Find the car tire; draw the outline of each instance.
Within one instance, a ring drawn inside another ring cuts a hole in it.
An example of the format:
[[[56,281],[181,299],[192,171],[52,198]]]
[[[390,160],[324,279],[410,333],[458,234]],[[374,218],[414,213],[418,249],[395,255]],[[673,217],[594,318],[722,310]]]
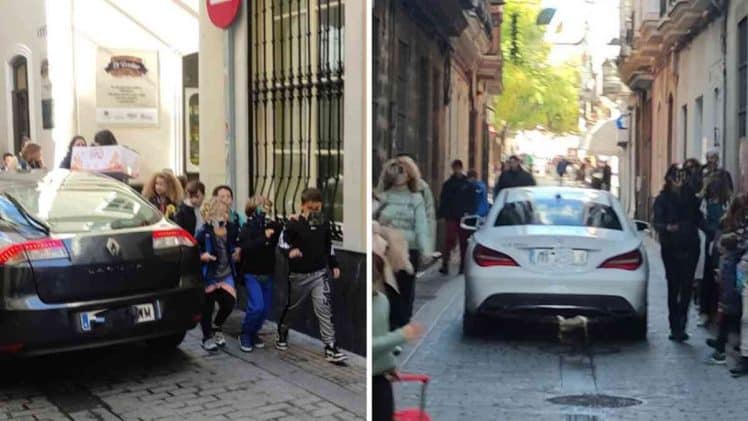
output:
[[[183,341],[185,337],[187,332],[183,330],[183,332],[173,334],[152,339],[146,341],[147,346],[157,351],[166,352],[175,350]]]
[[[647,315],[641,317],[636,317],[629,321],[627,328],[626,335],[628,339],[635,341],[643,341],[647,339],[648,321]]]
[[[463,315],[463,335],[467,337],[473,337],[481,335],[484,331],[484,326],[483,319],[479,316],[465,311]]]

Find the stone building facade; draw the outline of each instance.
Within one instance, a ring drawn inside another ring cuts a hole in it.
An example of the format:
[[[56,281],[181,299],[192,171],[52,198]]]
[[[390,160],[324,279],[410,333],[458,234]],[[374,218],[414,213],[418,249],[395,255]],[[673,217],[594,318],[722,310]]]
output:
[[[398,153],[407,152],[415,157],[425,178],[438,196],[438,187],[449,173],[449,163],[454,159],[462,159],[466,166],[477,169],[484,179],[490,176],[492,142],[489,127],[489,108],[492,96],[501,93],[501,67],[500,31],[503,1],[376,0],[374,4],[373,25],[373,176],[376,181],[383,162]]]

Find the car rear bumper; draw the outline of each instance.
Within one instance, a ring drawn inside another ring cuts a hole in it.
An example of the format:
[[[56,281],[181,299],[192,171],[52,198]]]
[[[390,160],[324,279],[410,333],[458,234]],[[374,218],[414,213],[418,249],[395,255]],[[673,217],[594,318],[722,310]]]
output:
[[[594,317],[600,319],[626,319],[638,316],[633,306],[622,297],[612,296],[558,294],[497,294],[489,297],[479,306],[477,313],[482,315],[506,317],[536,317],[560,315],[566,317],[572,317],[576,315],[582,315]]]
[[[551,280],[534,278],[532,273],[518,273],[519,276],[508,279],[497,279],[493,277],[468,275],[466,280],[465,303],[466,311],[473,314],[481,313],[499,315],[521,314],[534,313],[556,315],[584,315],[619,318],[646,316],[647,307],[647,282],[646,271],[638,271],[619,275],[617,279],[606,280],[577,278],[572,275],[560,274]]]
[[[121,343],[131,342],[173,334],[194,328],[200,317],[204,293],[202,288],[181,288],[152,294],[112,300],[77,303],[73,305],[50,308],[18,310],[8,310],[0,309],[0,356],[28,356],[105,346]],[[134,324],[128,317],[126,312],[135,305],[153,303],[157,320]],[[85,331],[80,320],[80,313],[103,310],[104,322],[93,326],[90,331]]]

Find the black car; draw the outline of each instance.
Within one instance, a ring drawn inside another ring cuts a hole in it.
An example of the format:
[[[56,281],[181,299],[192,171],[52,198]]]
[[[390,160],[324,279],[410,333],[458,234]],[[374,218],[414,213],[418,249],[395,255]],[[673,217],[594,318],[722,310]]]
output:
[[[166,220],[161,214],[129,186],[103,175],[63,170],[48,172],[24,173],[3,173],[0,177],[0,356],[19,355],[26,356],[140,341],[159,348],[173,348],[181,343],[187,330],[192,329],[200,319],[203,294],[198,249],[192,236]]]

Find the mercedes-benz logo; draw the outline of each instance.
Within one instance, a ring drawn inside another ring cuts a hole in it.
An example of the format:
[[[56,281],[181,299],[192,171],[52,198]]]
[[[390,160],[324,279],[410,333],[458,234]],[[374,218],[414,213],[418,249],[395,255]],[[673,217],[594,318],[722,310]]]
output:
[[[106,248],[110,254],[114,257],[119,256],[121,250],[118,242],[112,238],[108,238],[106,245]]]

